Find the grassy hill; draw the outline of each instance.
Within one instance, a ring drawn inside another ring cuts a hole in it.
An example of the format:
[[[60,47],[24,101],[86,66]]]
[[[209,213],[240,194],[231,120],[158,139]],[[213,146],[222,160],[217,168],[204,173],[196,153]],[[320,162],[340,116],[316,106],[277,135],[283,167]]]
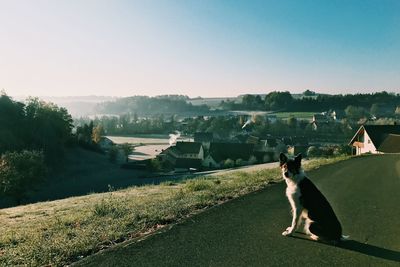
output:
[[[56,166],[54,170],[48,175],[48,179],[35,190],[29,194],[28,198],[22,202],[26,204],[41,201],[55,200],[73,196],[78,196],[96,192],[107,192],[109,187],[118,188],[125,188],[134,185],[139,185],[146,183],[159,182],[140,178],[146,175],[145,171],[121,169],[118,164],[110,163],[106,155],[101,154],[79,148],[73,148],[67,150],[64,158],[62,162]],[[16,204],[13,201],[4,199],[0,201],[0,208],[9,207]]]
[[[150,185],[139,187],[134,187],[118,191],[90,195],[5,209],[0,210],[0,265],[4,266],[17,265],[65,265],[126,240],[140,237],[183,219],[207,208],[260,189],[265,187],[272,182],[281,181],[280,170],[276,169],[268,169],[250,173],[238,172],[216,176],[202,177],[177,183],[167,182],[157,185]],[[313,169],[323,165],[342,160],[347,158],[335,158],[312,161],[305,166],[306,169]]]

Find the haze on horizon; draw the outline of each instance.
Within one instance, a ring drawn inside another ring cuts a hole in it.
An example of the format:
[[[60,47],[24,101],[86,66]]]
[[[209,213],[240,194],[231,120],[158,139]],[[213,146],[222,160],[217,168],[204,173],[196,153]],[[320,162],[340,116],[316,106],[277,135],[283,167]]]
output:
[[[308,89],[323,93],[363,93],[379,91],[400,92],[400,0],[333,0],[329,1],[295,0],[276,1],[258,0],[247,1],[215,0],[194,1],[190,0],[114,1],[92,0],[83,1],[17,0],[0,0],[0,88],[10,95],[59,96],[72,96],[95,95],[116,96],[178,94],[207,97],[232,96],[248,93],[267,93],[274,90],[298,93]]]

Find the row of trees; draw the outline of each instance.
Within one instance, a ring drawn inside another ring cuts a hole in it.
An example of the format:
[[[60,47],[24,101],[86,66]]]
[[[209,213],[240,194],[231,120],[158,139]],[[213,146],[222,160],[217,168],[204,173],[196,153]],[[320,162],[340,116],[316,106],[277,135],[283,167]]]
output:
[[[47,162],[56,161],[63,153],[64,145],[71,140],[72,119],[65,108],[61,108],[51,103],[47,103],[35,98],[28,99],[25,104],[20,102],[14,101],[3,93],[0,97],[0,154],[9,151],[19,151],[24,149],[31,150],[36,150],[43,151]]]
[[[358,94],[336,95],[316,95],[313,91],[304,92],[303,97],[295,98],[288,92],[275,92],[277,91],[266,94],[263,99],[260,95],[244,95],[240,104],[233,101],[222,101],[220,107],[227,110],[271,110],[275,111],[279,110],[294,111],[323,111],[328,108],[342,110],[351,105],[369,110],[373,113],[391,113],[393,114],[396,107],[400,105],[400,95],[386,92],[385,91],[371,94]]]
[[[50,103],[43,102],[36,98],[28,99],[26,103],[18,102],[13,100],[3,92],[0,97],[0,195],[14,198],[19,205],[28,190],[32,189],[37,183],[44,180],[49,169],[57,163],[63,157],[64,147],[72,141],[72,119],[67,110]]]
[[[145,96],[137,96],[122,98],[115,101],[102,103],[96,106],[96,112],[103,114],[118,114],[135,113],[141,115],[168,114],[171,114],[189,112],[202,112],[210,110],[206,105],[195,106],[188,102],[189,98],[187,96],[177,95],[164,95],[162,96],[151,97]]]

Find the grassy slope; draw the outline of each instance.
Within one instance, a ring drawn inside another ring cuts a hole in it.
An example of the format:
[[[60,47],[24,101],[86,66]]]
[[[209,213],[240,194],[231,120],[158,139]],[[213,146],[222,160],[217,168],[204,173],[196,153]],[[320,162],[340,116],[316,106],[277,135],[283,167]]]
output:
[[[121,169],[119,165],[110,163],[107,156],[79,148],[74,148],[68,150],[62,163],[54,173],[50,174],[48,180],[35,191],[31,193],[25,201],[26,204],[41,201],[54,200],[74,196],[84,195],[95,192],[107,192],[109,185],[115,188],[125,188],[129,186],[142,184],[150,181],[139,178],[147,175],[147,172],[138,170],[131,170]],[[0,200],[0,208],[9,207],[16,204],[13,202]]]
[[[13,265],[64,265],[125,240],[141,236],[164,226],[178,221],[211,206],[265,187],[272,181],[281,181],[279,169],[258,171],[251,173],[235,172],[226,175],[198,178],[177,184],[167,183],[155,186],[146,186],[105,193],[91,195],[0,210],[0,265],[8,266]],[[346,158],[315,160],[306,165],[306,169],[313,169],[325,164],[332,163]]]

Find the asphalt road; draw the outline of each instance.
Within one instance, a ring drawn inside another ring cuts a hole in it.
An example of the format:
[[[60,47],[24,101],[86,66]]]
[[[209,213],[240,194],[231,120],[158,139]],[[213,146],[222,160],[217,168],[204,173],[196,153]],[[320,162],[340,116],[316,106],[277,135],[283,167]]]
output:
[[[323,167],[308,174],[329,200],[342,224],[344,234],[350,235],[350,240],[339,246],[334,246],[308,240],[304,235],[298,233],[293,237],[285,237],[280,234],[290,223],[289,204],[284,195],[285,183],[279,183],[265,189],[210,209],[166,230],[151,236],[142,241],[121,244],[110,250],[104,251],[82,261],[77,265],[94,266],[330,266],[400,266],[400,156],[394,155],[355,158],[351,160]]]

